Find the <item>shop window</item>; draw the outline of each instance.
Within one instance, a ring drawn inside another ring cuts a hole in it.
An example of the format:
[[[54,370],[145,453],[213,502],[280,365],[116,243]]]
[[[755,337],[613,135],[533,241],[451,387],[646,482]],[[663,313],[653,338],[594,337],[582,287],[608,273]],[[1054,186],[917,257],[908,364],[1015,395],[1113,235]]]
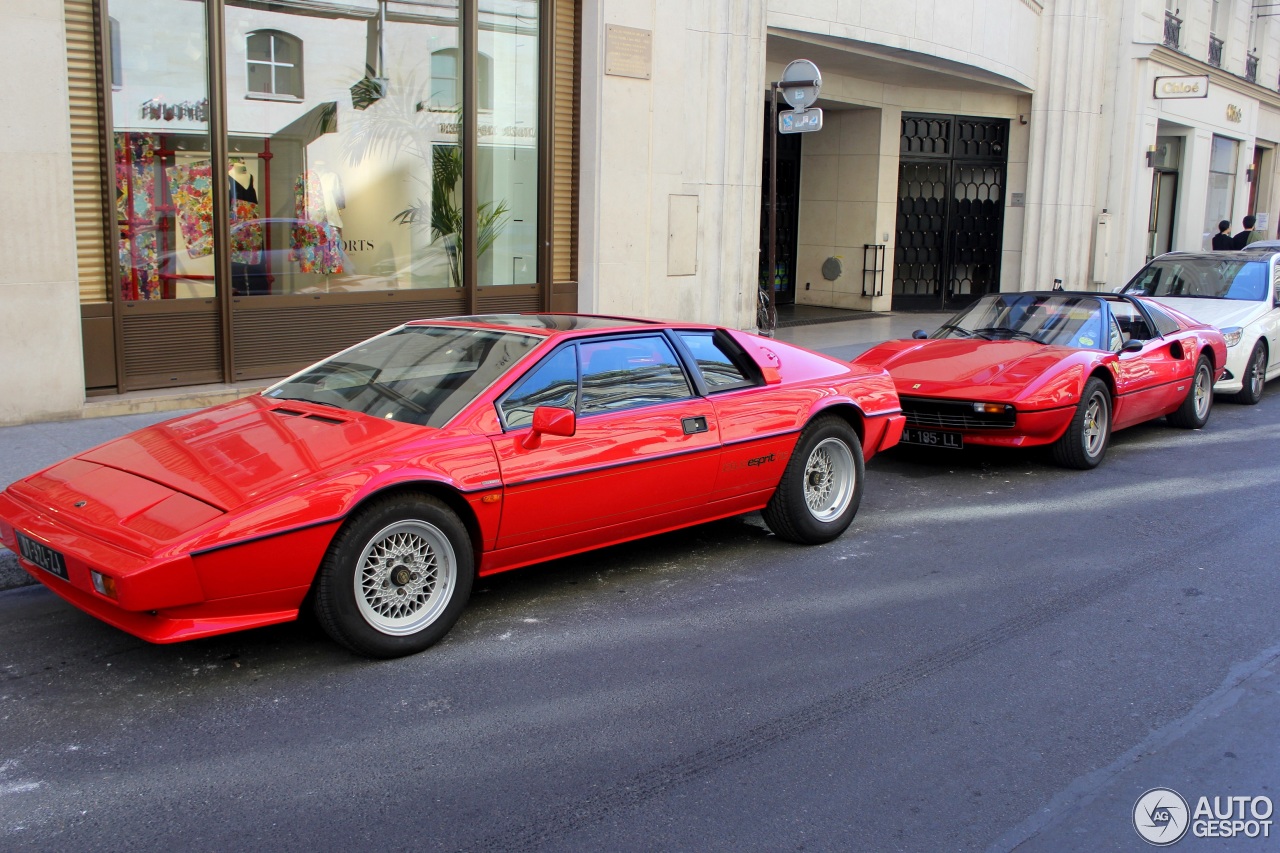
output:
[[[462,94],[459,86],[461,58],[457,48],[446,48],[431,53],[431,94],[428,102],[430,110],[441,111],[453,111],[461,108]],[[491,68],[493,60],[481,52],[477,58],[478,105],[481,110],[493,110],[493,94]]]
[[[275,30],[260,30],[249,34],[247,38],[247,49],[248,97],[259,97],[293,99],[302,100],[303,94],[302,41],[294,36]]]

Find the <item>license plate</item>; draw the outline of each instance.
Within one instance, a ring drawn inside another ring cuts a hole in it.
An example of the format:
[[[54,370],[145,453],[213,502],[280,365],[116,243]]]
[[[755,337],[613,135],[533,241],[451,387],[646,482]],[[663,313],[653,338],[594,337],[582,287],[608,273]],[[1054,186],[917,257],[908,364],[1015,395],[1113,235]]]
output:
[[[29,538],[23,534],[15,531],[22,557],[40,568],[65,580],[69,579],[64,557],[61,553]]]
[[[963,437],[961,433],[906,427],[900,443],[951,449],[963,449]]]

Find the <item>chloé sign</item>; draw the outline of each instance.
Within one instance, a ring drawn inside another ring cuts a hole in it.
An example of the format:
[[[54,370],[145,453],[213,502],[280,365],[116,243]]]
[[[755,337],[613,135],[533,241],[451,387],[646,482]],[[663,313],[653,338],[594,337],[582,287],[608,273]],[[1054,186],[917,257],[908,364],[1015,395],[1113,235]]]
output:
[[[1208,96],[1209,76],[1180,76],[1176,77],[1155,77],[1154,95],[1155,99],[1171,99],[1204,98]]]

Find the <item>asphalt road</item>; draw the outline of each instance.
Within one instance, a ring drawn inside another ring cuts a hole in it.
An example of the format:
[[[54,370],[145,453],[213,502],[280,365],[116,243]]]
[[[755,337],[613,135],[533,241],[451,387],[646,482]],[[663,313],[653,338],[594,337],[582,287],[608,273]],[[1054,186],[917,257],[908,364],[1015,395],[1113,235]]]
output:
[[[1090,473],[1059,470],[1038,452],[891,452],[869,463],[862,507],[849,533],[825,546],[806,548],[777,542],[756,515],[725,521],[483,580],[456,629],[439,646],[411,659],[368,663],[333,646],[309,623],[168,647],[149,646],[96,622],[34,587],[0,593],[0,850],[699,850],[1008,850],[1036,831],[1035,849],[1146,849],[1130,827],[1110,828],[1045,824],[1046,808],[1163,727],[1179,725],[1241,665],[1280,646],[1280,525],[1280,386],[1255,407],[1218,404],[1205,431],[1187,432],[1158,423],[1117,433],[1104,466]],[[1237,840],[1193,849],[1266,850]]]

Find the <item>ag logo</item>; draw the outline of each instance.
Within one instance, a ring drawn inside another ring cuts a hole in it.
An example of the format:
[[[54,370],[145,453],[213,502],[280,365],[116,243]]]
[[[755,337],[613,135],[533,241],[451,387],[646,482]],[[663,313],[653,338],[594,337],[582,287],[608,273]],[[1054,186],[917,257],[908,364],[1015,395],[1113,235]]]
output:
[[[1156,846],[1166,846],[1174,844],[1184,836],[1189,826],[1189,813],[1186,801],[1174,790],[1166,788],[1153,788],[1144,793],[1134,805],[1133,822],[1135,829],[1144,840]]]

